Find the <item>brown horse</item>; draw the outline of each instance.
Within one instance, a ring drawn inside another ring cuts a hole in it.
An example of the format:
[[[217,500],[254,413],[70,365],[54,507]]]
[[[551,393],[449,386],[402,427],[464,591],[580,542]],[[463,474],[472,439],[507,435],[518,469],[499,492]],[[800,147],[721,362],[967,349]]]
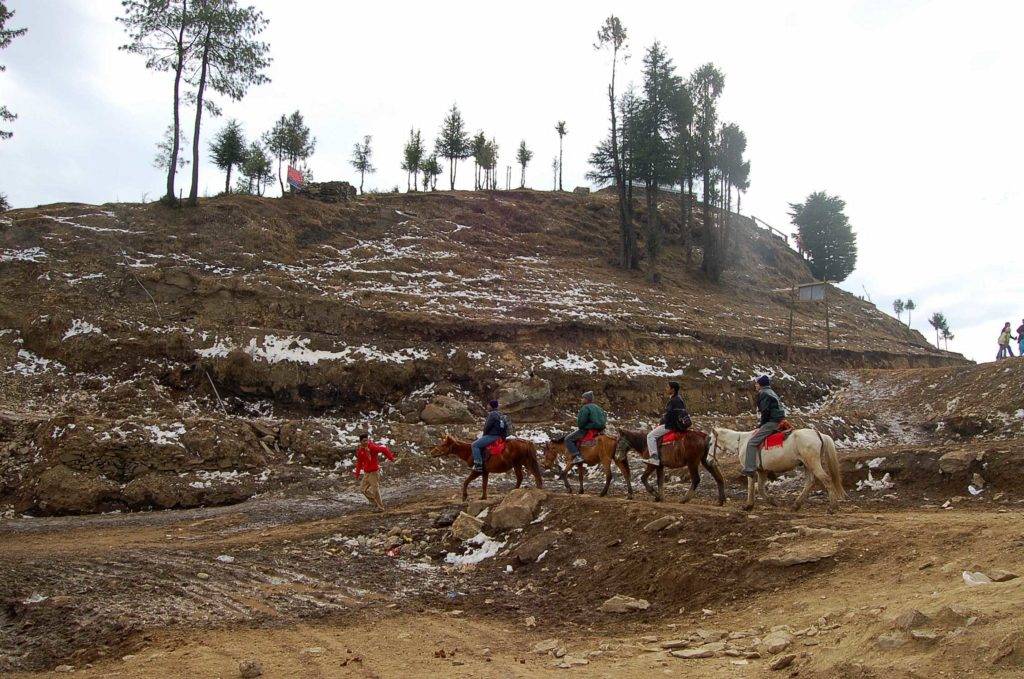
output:
[[[707,434],[694,430],[688,430],[682,438],[661,447],[662,466],[647,465],[641,477],[642,483],[658,502],[663,501],[664,469],[687,467],[690,474],[691,488],[680,502],[686,503],[694,496],[700,481],[700,472],[699,465],[703,465],[712,475],[718,487],[718,506],[724,505],[726,499],[724,479],[714,459],[708,459],[711,439]],[[633,449],[643,458],[648,458],[646,439],[647,433],[642,431],[619,429],[620,439],[615,457],[625,459],[629,449]],[[657,470],[657,489],[651,486],[647,478]]]
[[[619,441],[617,437],[602,434],[596,438],[596,444],[591,446],[580,446],[580,451],[585,464],[578,465],[579,485],[579,494],[583,494],[584,482],[584,467],[588,465],[601,464],[605,473],[605,484],[599,496],[604,496],[608,493],[612,478],[611,464],[613,460],[623,475],[627,486],[628,499],[633,499],[633,490],[628,462],[625,458],[617,459],[615,453]],[[546,444],[543,462],[545,469],[553,469],[559,456],[565,459],[564,469],[554,471],[563,481],[567,490],[572,492],[568,476],[573,466],[573,457],[564,444],[564,436],[553,438]]]
[[[516,476],[516,489],[521,486],[523,479],[523,466],[527,468],[534,477],[537,489],[543,487],[540,466],[537,459],[537,451],[534,442],[525,439],[509,438],[506,442],[506,450],[499,456],[486,456],[483,472],[472,470],[462,485],[462,500],[467,501],[469,482],[482,475],[482,499],[487,499],[488,478],[490,473],[503,473],[513,470]],[[471,444],[448,435],[430,451],[432,457],[441,457],[451,455],[460,459],[469,466],[473,466]]]

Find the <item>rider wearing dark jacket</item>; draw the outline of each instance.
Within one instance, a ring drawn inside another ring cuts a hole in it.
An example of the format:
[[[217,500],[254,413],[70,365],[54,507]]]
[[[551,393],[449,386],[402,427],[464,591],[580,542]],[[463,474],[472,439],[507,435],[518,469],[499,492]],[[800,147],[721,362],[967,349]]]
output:
[[[475,471],[480,472],[484,471],[483,449],[499,439],[507,436],[506,420],[498,408],[500,403],[493,399],[489,404],[489,411],[483,427],[482,435],[472,443],[471,448]]]
[[[679,395],[680,383],[671,380],[668,384],[668,393],[670,397],[667,403],[665,413],[660,421],[660,425],[649,432],[647,437],[648,455],[647,464],[660,466],[661,462],[658,447],[659,440],[669,431],[684,432],[691,426],[691,419],[688,413],[684,402]]]
[[[756,474],[757,460],[757,452],[763,442],[772,434],[779,430],[779,424],[785,417],[785,410],[780,399],[770,385],[770,377],[763,375],[756,379],[758,390],[756,403],[760,416],[760,426],[753,434],[749,440],[745,452],[743,466],[741,471],[744,475],[752,477]]]

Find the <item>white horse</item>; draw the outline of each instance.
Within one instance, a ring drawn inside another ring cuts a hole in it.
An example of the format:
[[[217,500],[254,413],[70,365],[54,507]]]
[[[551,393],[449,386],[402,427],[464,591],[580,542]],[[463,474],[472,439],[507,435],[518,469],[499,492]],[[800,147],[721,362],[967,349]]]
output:
[[[829,514],[836,511],[838,501],[847,497],[843,487],[836,448],[832,438],[808,428],[794,430],[786,439],[783,446],[761,451],[761,465],[757,471],[756,482],[757,491],[765,501],[774,506],[776,502],[767,496],[764,487],[767,472],[783,474],[803,464],[806,483],[791,508],[795,511],[799,510],[817,481],[829,495]],[[744,454],[748,441],[755,432],[741,432],[716,426],[713,430],[713,448],[715,452],[719,450],[737,455],[742,467]],[[754,507],[755,479],[748,476],[748,498],[743,510],[748,511]]]

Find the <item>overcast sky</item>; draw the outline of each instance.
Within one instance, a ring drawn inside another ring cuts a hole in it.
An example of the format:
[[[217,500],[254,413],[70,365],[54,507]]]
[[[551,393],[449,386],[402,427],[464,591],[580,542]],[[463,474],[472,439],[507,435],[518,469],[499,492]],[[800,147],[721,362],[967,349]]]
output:
[[[558,151],[555,121],[566,120],[564,188],[585,184],[586,158],[605,131],[607,56],[592,49],[595,32],[606,15],[617,12],[629,32],[632,57],[620,82],[638,81],[642,51],[656,38],[664,43],[682,75],[711,60],[726,73],[721,117],[746,131],[753,184],[742,209],[789,233],[788,205],[819,189],[842,196],[860,244],[858,269],[843,286],[891,312],[892,299],[911,297],[918,303],[912,324],[935,341],[926,319],[936,309],[945,312],[957,337],[950,347],[980,361],[993,359],[1000,325],[1024,319],[1024,201],[1021,194],[1024,106],[1022,88],[1024,4],[1017,2],[925,2],[905,0],[773,2],[521,2],[511,5],[458,2],[435,3],[254,0],[270,21],[265,37],[272,47],[271,83],[256,88],[241,102],[223,102],[224,118],[207,119],[202,149],[227,117],[239,118],[250,135],[264,132],[280,114],[301,109],[319,142],[309,164],[318,180],[356,178],[348,162],[354,142],[372,134],[377,173],[367,178],[367,188],[405,187],[400,150],[412,125],[432,141],[448,106],[457,101],[471,130],[482,129],[500,144],[500,167],[514,163],[514,151],[522,138],[536,154],[527,176],[528,187],[551,189],[551,161]],[[162,177],[151,165],[155,144],[170,121],[171,74],[146,71],[141,58],[117,50],[123,39],[117,0],[8,0],[29,33],[1,54],[0,99],[19,115],[13,139],[0,144],[0,188],[16,208],[60,201],[92,202],[152,200],[161,194]],[[223,175],[204,161],[200,187],[212,195],[223,187]],[[472,187],[471,163],[462,164],[459,187]]]

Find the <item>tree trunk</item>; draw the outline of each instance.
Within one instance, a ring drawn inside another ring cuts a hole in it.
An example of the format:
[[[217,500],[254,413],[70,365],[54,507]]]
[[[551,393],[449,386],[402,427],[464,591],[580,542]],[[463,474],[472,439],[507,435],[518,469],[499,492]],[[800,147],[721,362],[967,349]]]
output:
[[[201,62],[200,78],[197,95],[196,113],[193,138],[192,161],[192,181],[190,190],[189,201],[192,206],[196,206],[198,202],[199,158],[200,135],[203,104],[208,68],[208,61],[210,45],[211,29],[207,27]]]
[[[173,91],[173,139],[171,155],[168,169],[166,201],[172,204],[176,202],[175,182],[180,146],[179,134],[180,130],[180,113],[179,109],[180,91],[180,84],[184,67],[184,34],[187,21],[187,0],[182,0],[182,17],[176,46],[178,57],[175,67],[175,75]]]
[[[282,173],[282,167],[283,157],[278,156],[278,175],[281,191],[282,197],[284,194],[284,187]]]
[[[704,256],[702,264],[702,269],[707,276],[713,280],[717,280],[719,273],[718,259],[719,255],[717,235],[713,227],[713,217],[710,202],[711,183],[710,168],[705,165],[703,172],[703,216]]]
[[[364,192],[363,188],[364,184],[365,170],[360,170],[360,186],[359,191],[361,196]]]
[[[558,179],[558,190],[563,192],[562,175],[563,153],[563,135],[559,134],[559,156]]]
[[[232,168],[232,164],[229,164],[227,168],[226,176],[225,193],[228,194],[230,193],[230,181]]]

